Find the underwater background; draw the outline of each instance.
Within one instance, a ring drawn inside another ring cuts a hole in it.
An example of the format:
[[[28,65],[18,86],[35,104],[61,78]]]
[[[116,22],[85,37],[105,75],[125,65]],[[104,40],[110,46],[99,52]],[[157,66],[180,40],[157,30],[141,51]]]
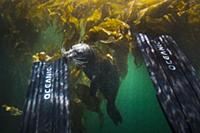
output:
[[[91,43],[93,45],[98,45],[103,52],[111,54],[117,60],[124,60],[118,63],[121,71],[122,79],[116,102],[123,118],[123,123],[117,127],[112,122],[106,112],[104,99],[101,105],[105,119],[102,127],[100,127],[97,114],[88,110],[84,110],[84,124],[88,133],[107,133],[111,132],[122,133],[168,133],[172,132],[156,97],[156,92],[144,63],[136,47],[132,30],[136,33],[141,32],[157,35],[162,34],[168,34],[174,37],[184,52],[192,62],[197,71],[200,72],[200,57],[198,53],[200,52],[199,38],[200,32],[200,2],[197,0],[182,0],[178,1],[168,0],[132,0],[127,1],[123,0],[85,0],[81,1],[75,0],[57,0],[53,1],[49,0],[1,0],[0,3],[0,98],[0,125],[1,133],[16,133],[20,132],[21,119],[20,110],[22,110],[24,101],[26,96],[28,81],[30,75],[32,63],[32,56],[41,51],[44,51],[52,57],[57,52],[59,56],[59,51],[62,46],[68,48],[74,44],[81,42]],[[18,110],[13,113],[4,109],[3,105],[16,107]],[[122,48],[120,44],[128,44]],[[113,52],[113,47],[117,52]],[[19,115],[14,115],[18,111]],[[112,46],[116,44],[118,47]]]

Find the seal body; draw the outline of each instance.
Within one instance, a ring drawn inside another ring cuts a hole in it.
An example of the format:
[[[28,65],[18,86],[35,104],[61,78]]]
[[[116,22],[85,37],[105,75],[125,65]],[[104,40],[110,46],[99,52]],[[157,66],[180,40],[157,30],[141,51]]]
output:
[[[115,104],[115,101],[120,83],[119,75],[118,73],[117,66],[110,61],[110,60],[99,55],[95,51],[92,47],[87,44],[82,43],[80,44],[73,45],[71,49],[67,51],[63,51],[63,55],[69,60],[73,61],[77,67],[81,68],[85,73],[90,80],[91,80],[90,89],[90,95],[96,97],[96,93],[98,89],[99,89],[102,94],[103,94],[107,101],[107,112],[110,117],[114,123],[115,124],[117,125],[122,122],[122,118]]]

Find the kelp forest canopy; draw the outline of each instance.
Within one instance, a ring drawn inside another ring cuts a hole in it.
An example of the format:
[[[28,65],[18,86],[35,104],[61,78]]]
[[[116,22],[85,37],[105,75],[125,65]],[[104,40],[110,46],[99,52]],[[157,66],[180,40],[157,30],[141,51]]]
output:
[[[176,38],[183,49],[187,50],[187,54],[189,54],[193,62],[198,63],[200,56],[193,58],[195,54],[200,52],[200,47],[198,43],[200,40],[199,36],[200,34],[200,0],[0,0],[0,34],[1,38],[0,39],[2,47],[6,49],[7,53],[11,52],[30,57],[34,54],[34,46],[35,48],[34,38],[38,37],[40,33],[52,25],[56,25],[56,31],[58,34],[62,34],[62,43],[56,44],[57,48],[52,48],[46,44],[43,50],[52,56],[52,53],[59,55],[60,48],[63,46],[68,49],[74,44],[82,42],[92,45],[98,49],[103,55],[108,56],[119,66],[121,76],[124,77],[127,72],[127,66],[126,66],[128,54],[131,51],[135,59],[135,63],[139,65],[141,61],[134,39],[134,33],[142,32],[149,33],[154,35],[159,34],[168,34]],[[23,61],[18,57],[17,62]],[[16,56],[11,56],[11,58],[16,58]]]

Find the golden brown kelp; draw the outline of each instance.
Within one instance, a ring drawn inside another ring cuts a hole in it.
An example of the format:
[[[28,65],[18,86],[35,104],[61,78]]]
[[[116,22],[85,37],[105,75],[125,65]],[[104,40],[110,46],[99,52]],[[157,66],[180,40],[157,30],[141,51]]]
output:
[[[196,0],[182,0],[178,1],[168,0],[131,0],[127,1],[123,0],[81,0],[53,0],[42,0],[44,1],[32,0],[28,1],[24,0],[6,1],[4,0],[0,2],[2,14],[1,12],[1,18],[10,28],[8,28],[14,35],[19,34],[20,40],[15,42],[17,47],[21,43],[25,43],[26,41],[20,33],[26,32],[18,30],[16,22],[18,20],[25,20],[19,22],[23,25],[27,23],[31,24],[35,28],[34,31],[39,31],[47,27],[54,22],[62,29],[64,36],[63,40],[66,48],[68,48],[72,45],[78,42],[85,42],[83,41],[94,43],[95,35],[99,34],[101,37],[108,38],[106,43],[114,43],[122,36],[126,36],[126,31],[119,34],[119,29],[117,28],[109,33],[106,28],[102,28],[104,22],[107,26],[107,27],[118,24],[114,21],[107,23],[109,19],[110,20],[114,19],[128,24],[134,32],[146,32],[154,34],[162,33],[174,34],[175,36],[179,36],[179,31],[183,28],[190,31],[190,39],[194,39],[199,33],[199,2]],[[98,35],[97,40],[101,40]]]
[[[9,113],[13,116],[21,116],[23,112],[21,111],[23,110],[18,109],[18,108],[13,106],[7,105],[3,104],[5,105],[2,105],[2,107],[5,111]]]

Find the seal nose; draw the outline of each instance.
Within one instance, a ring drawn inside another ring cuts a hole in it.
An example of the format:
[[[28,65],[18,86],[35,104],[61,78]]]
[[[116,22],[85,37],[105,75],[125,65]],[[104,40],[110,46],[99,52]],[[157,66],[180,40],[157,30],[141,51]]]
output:
[[[69,59],[73,58],[74,54],[75,56],[73,49],[69,49],[67,52],[65,48],[62,48],[61,51],[62,56]]]
[[[75,57],[76,53],[73,49],[69,49],[66,53],[66,57],[71,59],[71,58]]]
[[[62,47],[61,50],[62,57],[63,55],[64,57],[67,53],[66,49]]]

